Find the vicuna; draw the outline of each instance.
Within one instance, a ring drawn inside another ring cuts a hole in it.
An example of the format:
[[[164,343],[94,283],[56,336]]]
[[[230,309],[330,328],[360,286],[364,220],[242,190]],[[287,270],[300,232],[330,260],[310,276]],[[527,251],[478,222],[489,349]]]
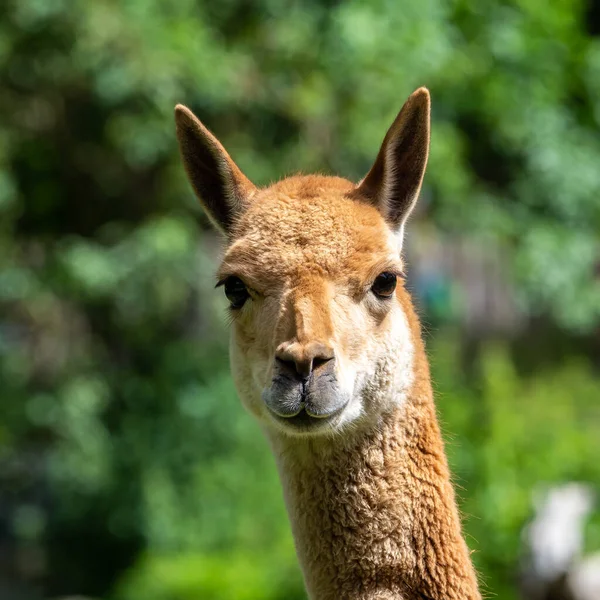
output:
[[[430,97],[425,87],[411,95],[387,133],[373,167],[360,183],[324,176],[292,176],[266,188],[257,188],[244,175],[217,140],[185,106],[176,106],[177,133],[186,172],[206,212],[229,242],[217,276],[231,305],[232,320],[230,354],[235,386],[244,405],[259,421],[271,445],[279,469],[298,554],[309,596],[315,600],[369,599],[480,600],[477,580],[463,536],[433,400],[428,364],[414,307],[403,283],[404,267],[401,254],[404,226],[416,202],[426,168],[429,147]]]

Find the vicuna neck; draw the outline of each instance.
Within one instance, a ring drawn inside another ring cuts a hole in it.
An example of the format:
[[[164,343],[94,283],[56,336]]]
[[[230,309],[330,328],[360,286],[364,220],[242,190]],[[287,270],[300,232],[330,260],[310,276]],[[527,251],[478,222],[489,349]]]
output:
[[[411,391],[394,410],[383,417],[377,427],[348,439],[322,441],[277,438],[271,440],[283,485],[298,554],[310,596],[314,600],[362,600],[387,599],[476,600],[481,598],[467,547],[462,536],[460,523],[433,401],[426,357],[419,337],[415,350],[415,378]]]

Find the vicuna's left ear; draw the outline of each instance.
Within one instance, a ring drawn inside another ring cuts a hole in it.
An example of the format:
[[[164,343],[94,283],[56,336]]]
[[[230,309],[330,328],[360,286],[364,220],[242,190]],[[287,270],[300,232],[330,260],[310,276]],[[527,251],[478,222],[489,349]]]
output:
[[[387,133],[375,162],[368,174],[359,185],[357,190],[360,195],[378,208],[390,226],[401,236],[405,222],[416,203],[423,179],[428,158],[430,131],[430,96],[428,90],[422,86],[409,97]]]

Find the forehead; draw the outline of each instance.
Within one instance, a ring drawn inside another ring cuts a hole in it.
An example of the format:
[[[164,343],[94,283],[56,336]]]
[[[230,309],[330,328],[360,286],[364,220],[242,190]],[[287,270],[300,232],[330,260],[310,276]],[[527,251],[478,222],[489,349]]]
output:
[[[399,260],[393,236],[376,208],[347,196],[355,188],[352,183],[343,179],[330,177],[308,176],[290,178],[257,193],[248,209],[239,220],[233,233],[233,242],[226,251],[221,270],[233,270],[254,277],[280,278],[299,275],[304,271],[315,271],[324,276],[333,278],[337,275],[371,268],[375,262],[390,262]]]

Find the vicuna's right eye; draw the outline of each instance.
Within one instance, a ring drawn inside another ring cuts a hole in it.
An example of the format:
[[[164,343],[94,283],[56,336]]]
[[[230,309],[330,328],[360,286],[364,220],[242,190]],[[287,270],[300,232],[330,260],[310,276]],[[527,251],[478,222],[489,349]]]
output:
[[[250,296],[247,288],[243,281],[239,278],[235,276],[229,276],[222,283],[224,286],[225,294],[230,303],[232,308],[237,309],[241,308]]]

